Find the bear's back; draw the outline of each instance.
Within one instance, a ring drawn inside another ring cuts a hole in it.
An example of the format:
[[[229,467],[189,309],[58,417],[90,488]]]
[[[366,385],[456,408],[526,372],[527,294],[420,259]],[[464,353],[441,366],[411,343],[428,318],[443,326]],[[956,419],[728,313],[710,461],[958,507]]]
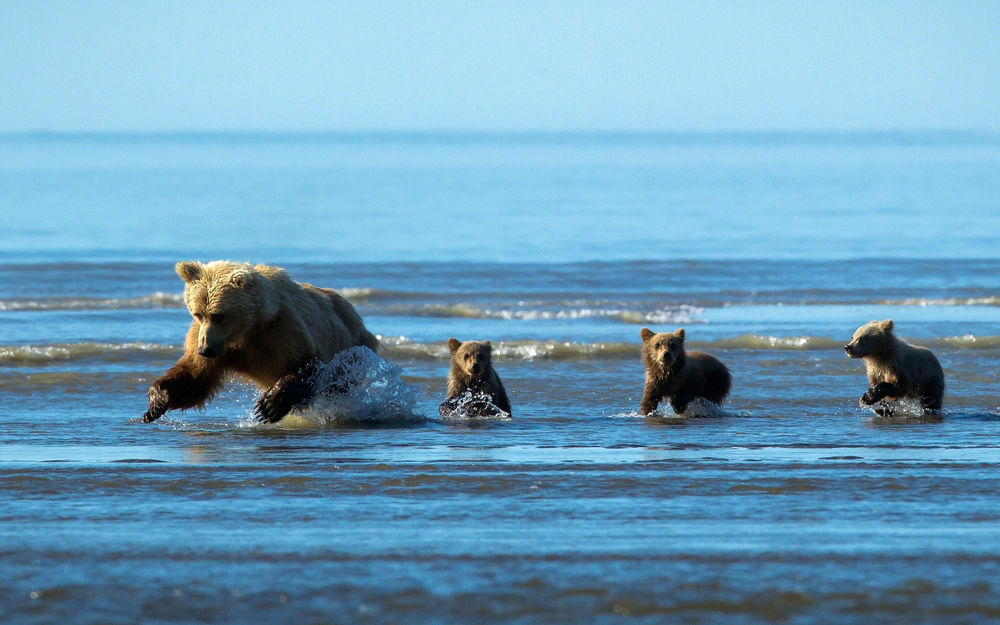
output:
[[[897,366],[903,369],[902,373],[909,382],[909,386],[915,390],[939,385],[943,391],[944,379],[943,369],[935,355],[928,348],[904,343],[905,348],[897,359]]]
[[[727,396],[731,385],[731,376],[726,366],[714,356],[703,352],[692,351],[686,353],[687,362],[685,367],[691,370],[684,375],[685,382],[697,387],[690,389],[695,396],[703,397],[718,404]]]

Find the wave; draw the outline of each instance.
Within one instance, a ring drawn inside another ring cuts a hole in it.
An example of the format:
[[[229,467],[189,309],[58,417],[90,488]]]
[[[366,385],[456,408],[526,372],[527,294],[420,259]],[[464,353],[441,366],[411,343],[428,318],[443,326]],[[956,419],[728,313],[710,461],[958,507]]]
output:
[[[148,309],[165,308],[179,308],[184,307],[183,294],[158,292],[145,296],[130,298],[57,298],[25,299],[17,298],[0,300],[0,311],[45,311],[78,310]]]
[[[928,341],[913,341],[922,346],[932,347],[936,346],[951,347],[970,349],[993,349],[1000,348],[1000,336],[983,336],[977,337],[971,334],[968,334],[960,336],[939,338]]]
[[[0,299],[0,311],[61,311],[86,310],[172,309],[185,308],[183,293],[174,293],[156,292],[148,295],[128,298],[61,297],[45,298],[16,298]],[[336,291],[348,299],[354,301],[362,301],[384,297],[394,297],[394,293],[365,287],[336,289]]]
[[[941,306],[1000,306],[1000,296],[987,296],[983,297],[964,297],[942,298],[918,298],[892,299],[878,300],[876,303],[880,305],[893,306],[916,306],[920,307]]]
[[[428,304],[412,306],[391,306],[375,312],[379,314],[389,314],[397,316],[484,319],[533,321],[540,320],[568,320],[600,318],[617,320],[628,324],[651,323],[698,323],[702,321],[696,317],[705,309],[697,306],[683,305],[663,308],[651,311],[638,311],[617,307],[608,308],[598,307],[585,307],[550,309],[527,308],[505,309],[495,309],[479,307],[462,303],[455,304]]]
[[[701,344],[706,347],[714,347],[722,349],[792,350],[798,350],[805,351],[842,349],[844,341],[831,339],[826,337],[808,336],[800,336],[782,337],[751,334],[746,334],[731,338],[720,339],[716,341]],[[691,341],[690,346],[695,347],[700,344]]]
[[[181,345],[138,342],[114,343],[92,342],[38,345],[0,345],[0,365],[36,365],[51,362],[93,359],[113,362],[128,361],[143,361],[152,358],[177,358],[183,349]],[[493,341],[493,354],[497,359],[526,361],[537,360],[575,360],[628,358],[637,357],[641,348],[639,342],[577,342],[515,339],[507,341]],[[792,336],[784,337],[748,334],[735,337],[706,341],[692,341],[687,344],[690,349],[709,350],[716,349],[786,351],[807,351],[842,350],[843,341],[820,336]],[[450,358],[450,352],[445,341],[414,342],[405,337],[383,337],[379,340],[387,347],[385,355],[390,358],[409,358],[423,360],[446,360]],[[952,348],[976,350],[1000,349],[1000,336],[977,336],[969,334],[960,336],[919,339],[908,339],[915,344],[931,348]]]
[[[529,361],[539,359],[563,360],[636,357],[640,350],[638,343],[616,343],[612,342],[582,343],[550,341],[516,340],[512,341],[493,341],[492,355],[497,359]],[[448,360],[451,354],[445,342],[421,343],[410,342],[404,338],[382,338],[381,340],[388,348],[387,355],[432,360]]]
[[[115,343],[83,342],[85,343],[64,343],[44,345],[28,345],[0,346],[0,364],[43,364],[56,361],[75,361],[89,359],[112,361],[144,360],[151,356],[164,357],[178,357],[183,346],[139,342]]]
[[[568,320],[594,318],[612,319],[627,323],[698,323],[700,315],[708,308],[855,305],[915,307],[956,306],[1000,306],[1000,295],[937,297],[881,298],[874,296],[843,297],[846,293],[838,291],[819,299],[812,297],[799,298],[787,292],[778,294],[753,291],[729,291],[717,298],[700,296],[664,295],[631,301],[609,301],[599,296],[591,297],[581,293],[578,298],[525,301],[523,293],[499,292],[489,294],[493,305],[446,301],[462,295],[450,292],[406,291],[380,289],[371,287],[342,287],[334,290],[353,302],[373,307],[369,314],[397,316],[513,320]],[[40,311],[176,309],[185,307],[183,293],[156,292],[146,295],[118,298],[78,297],[0,298],[0,311]],[[655,304],[656,299],[685,302],[660,305]]]

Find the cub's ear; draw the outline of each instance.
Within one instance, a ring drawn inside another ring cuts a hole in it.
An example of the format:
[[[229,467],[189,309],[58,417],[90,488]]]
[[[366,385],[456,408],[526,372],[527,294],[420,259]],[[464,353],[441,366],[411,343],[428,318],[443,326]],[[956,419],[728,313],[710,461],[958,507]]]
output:
[[[458,339],[454,338],[449,338],[448,345],[451,353],[454,354],[458,350],[461,345],[461,343]]]
[[[647,342],[651,338],[656,334],[648,328],[644,327],[640,331],[640,336],[643,343]]]
[[[203,266],[201,263],[194,261],[180,261],[175,266],[175,270],[179,276],[185,283],[189,283],[199,279],[202,275]]]
[[[492,347],[491,342],[487,340],[487,341],[482,342],[482,344],[486,349],[487,353],[491,355],[492,353]]]
[[[680,328],[674,332],[673,335],[678,338],[682,340],[686,339],[685,338],[685,330],[684,328]]]
[[[881,322],[882,328],[886,331],[892,331],[894,327],[894,323],[892,319],[888,319]]]
[[[230,279],[230,283],[234,286],[238,288],[244,288],[250,282],[251,278],[251,274],[246,271],[238,271],[232,274]]]

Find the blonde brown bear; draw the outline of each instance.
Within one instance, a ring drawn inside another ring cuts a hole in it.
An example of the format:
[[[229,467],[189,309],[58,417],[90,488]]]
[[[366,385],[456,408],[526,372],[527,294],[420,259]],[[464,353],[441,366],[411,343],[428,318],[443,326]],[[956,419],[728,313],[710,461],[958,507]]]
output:
[[[265,390],[255,405],[255,413],[262,421],[277,422],[293,407],[311,399],[314,390],[308,380],[318,365],[328,361],[340,351],[361,345],[377,351],[378,341],[365,327],[361,318],[350,303],[334,291],[294,282],[282,268],[225,261],[215,261],[210,263],[180,262],[174,268],[185,284],[184,299],[193,320],[186,335],[184,355],[165,374],[153,383],[148,392],[148,408],[143,417],[144,422],[155,421],[169,410],[201,407],[215,395],[230,374],[237,374]]]
[[[893,401],[906,397],[919,400],[924,410],[941,410],[945,385],[944,374],[940,364],[934,354],[925,348],[911,345],[894,336],[894,322],[890,319],[883,321],[872,321],[858,328],[851,340],[844,348],[849,357],[864,359],[870,388],[860,397],[860,404],[870,406],[886,400]],[[887,416],[892,413],[892,407],[883,404],[874,409],[878,415]]]
[[[454,411],[458,406],[460,397],[468,391],[487,395],[492,405],[511,415],[510,403],[502,383],[492,364],[492,347],[490,341],[470,341],[462,342],[455,338],[451,338],[448,343],[451,354],[451,365],[448,378],[447,399],[438,409],[441,414],[446,415]],[[473,406],[473,411],[477,413],[490,410],[478,405]]]

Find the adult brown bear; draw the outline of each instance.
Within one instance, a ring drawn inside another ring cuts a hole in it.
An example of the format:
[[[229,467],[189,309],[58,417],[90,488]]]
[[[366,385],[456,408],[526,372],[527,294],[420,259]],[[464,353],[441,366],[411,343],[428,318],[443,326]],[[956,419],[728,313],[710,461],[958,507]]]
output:
[[[201,407],[215,395],[230,374],[238,374],[264,390],[255,407],[255,412],[262,421],[277,422],[293,407],[308,400],[315,390],[309,382],[316,366],[330,360],[337,352],[362,344],[376,352],[379,342],[365,327],[361,318],[350,303],[334,291],[294,282],[282,268],[225,261],[215,261],[210,263],[178,262],[175,269],[185,284],[184,299],[193,320],[186,334],[184,355],[165,374],[153,383],[148,392],[148,408],[143,417],[144,422],[155,421],[169,410]]]

